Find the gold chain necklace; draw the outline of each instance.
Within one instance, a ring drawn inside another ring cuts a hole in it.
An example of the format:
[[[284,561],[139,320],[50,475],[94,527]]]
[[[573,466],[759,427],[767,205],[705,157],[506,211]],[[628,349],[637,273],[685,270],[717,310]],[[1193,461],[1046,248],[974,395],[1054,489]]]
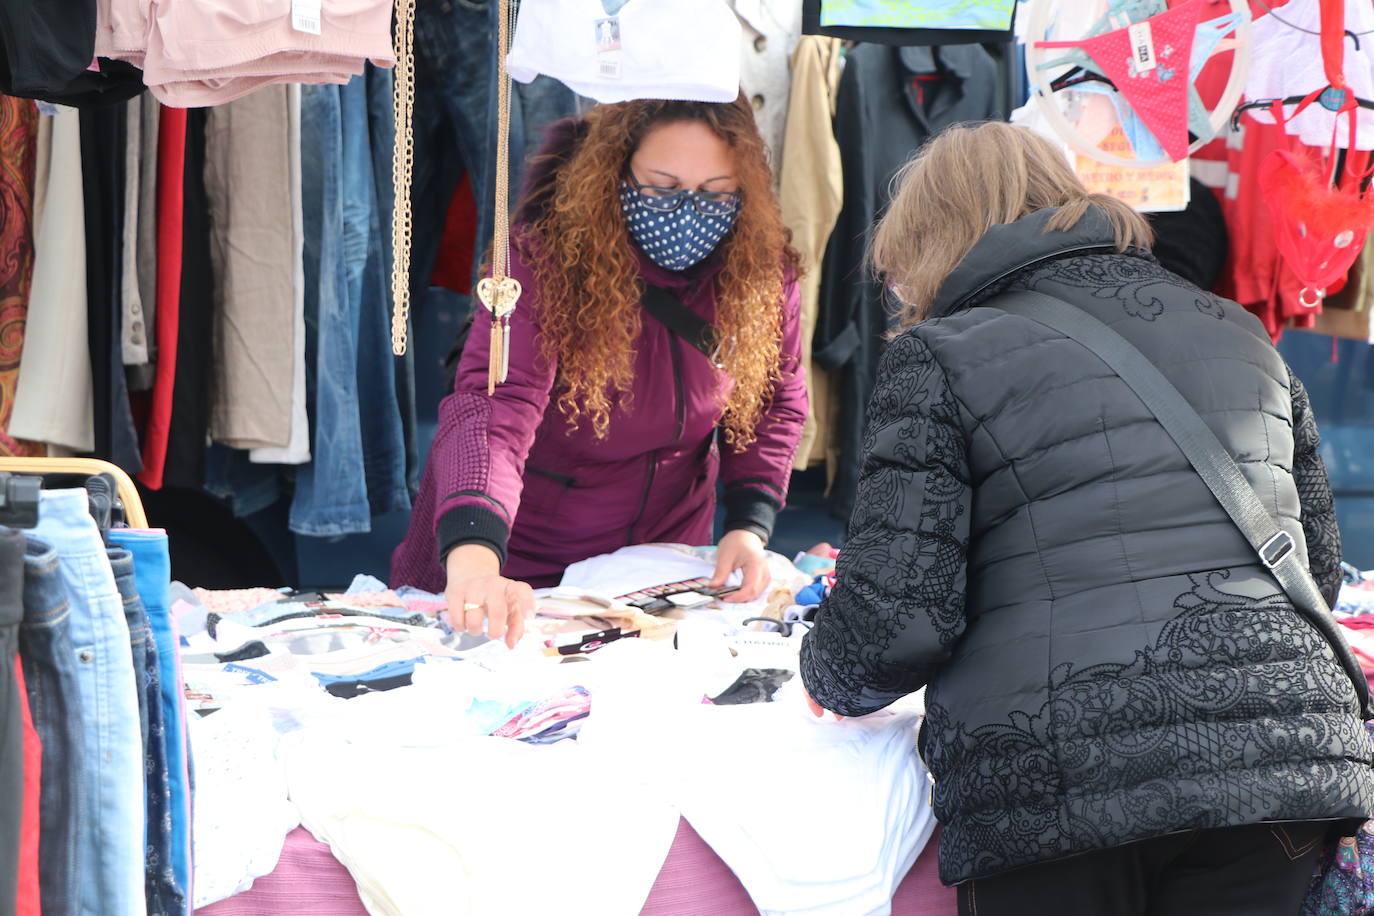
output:
[[[509,320],[522,291],[520,282],[509,276],[509,190],[510,80],[505,62],[516,19],[516,7],[512,0],[500,0],[497,43],[498,67],[497,83],[498,101],[497,148],[494,179],[494,222],[491,276],[478,281],[477,298],[492,314],[488,384],[488,393],[493,395],[496,384],[506,381],[509,370]],[[415,84],[413,43],[415,0],[398,0],[396,6],[397,24],[395,40],[396,69],[393,102],[396,133],[393,154],[393,302],[392,333],[393,351],[397,357],[406,353],[409,313],[411,236],[412,230],[411,197],[414,151],[412,123]]]
[[[392,287],[393,297],[392,334],[393,352],[397,357],[406,354],[409,317],[411,240],[412,228],[411,193],[414,153],[412,120],[415,82],[413,41],[415,8],[415,0],[397,0],[395,9],[397,21],[394,41],[396,62],[394,77],[393,108],[395,132],[393,152]]]
[[[488,395],[493,395],[497,384],[505,382],[509,374],[510,317],[522,292],[521,284],[508,274],[510,265],[509,190],[510,81],[506,61],[516,17],[516,8],[512,0],[500,0],[497,50],[498,58],[497,92],[498,100],[497,148],[494,175],[494,219],[491,276],[480,280],[477,287],[478,300],[492,313],[489,348]]]

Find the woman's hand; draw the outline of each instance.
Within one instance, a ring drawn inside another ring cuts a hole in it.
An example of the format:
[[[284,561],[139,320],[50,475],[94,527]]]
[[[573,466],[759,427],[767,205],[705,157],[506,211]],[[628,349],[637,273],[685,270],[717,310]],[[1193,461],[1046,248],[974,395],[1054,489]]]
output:
[[[810,694],[803,686],[803,692],[807,706],[814,716],[818,718],[822,718],[826,711]],[[845,717],[836,714],[832,714],[837,721],[845,719]]]
[[[735,530],[726,533],[721,539],[717,548],[717,566],[710,585],[717,588],[724,586],[731,574],[738,569],[743,572],[742,588],[723,599],[730,603],[740,603],[753,601],[760,597],[771,579],[763,541],[755,532],[744,530]]]
[[[465,544],[452,549],[446,560],[447,579],[446,596],[451,627],[455,630],[464,629],[473,636],[482,634],[485,619],[487,635],[494,640],[504,639],[509,648],[514,648],[523,634],[526,616],[533,613],[535,604],[530,585],[500,576],[500,560],[490,548],[477,544]]]

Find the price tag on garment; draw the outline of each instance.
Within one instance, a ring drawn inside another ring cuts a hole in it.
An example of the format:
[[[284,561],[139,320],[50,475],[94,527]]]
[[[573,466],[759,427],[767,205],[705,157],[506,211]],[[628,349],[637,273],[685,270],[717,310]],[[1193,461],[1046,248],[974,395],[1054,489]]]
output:
[[[620,54],[616,52],[598,55],[598,75],[604,79],[622,79],[622,68]]]
[[[1146,72],[1155,68],[1157,64],[1150,23],[1146,20],[1131,25],[1129,29],[1129,40],[1132,51],[1134,68],[1137,74]]]
[[[308,34],[321,35],[321,0],[292,0],[292,26],[294,30]]]

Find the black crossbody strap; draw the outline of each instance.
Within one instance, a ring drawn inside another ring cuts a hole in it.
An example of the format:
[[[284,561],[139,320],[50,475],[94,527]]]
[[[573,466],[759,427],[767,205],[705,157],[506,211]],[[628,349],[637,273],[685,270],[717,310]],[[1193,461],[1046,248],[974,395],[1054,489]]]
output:
[[[1173,384],[1131,343],[1107,325],[1068,302],[1039,293],[1026,291],[1007,293],[987,303],[1053,328],[1091,351],[1128,384],[1179,447],[1297,609],[1327,641],[1354,684],[1364,719],[1372,719],[1369,685],[1309,571],[1299,561],[1293,537],[1278,525],[1225,447]]]
[[[702,353],[715,365],[717,358],[717,342],[714,328],[704,319],[691,310],[674,295],[663,288],[647,285],[641,302],[645,311],[692,347]]]

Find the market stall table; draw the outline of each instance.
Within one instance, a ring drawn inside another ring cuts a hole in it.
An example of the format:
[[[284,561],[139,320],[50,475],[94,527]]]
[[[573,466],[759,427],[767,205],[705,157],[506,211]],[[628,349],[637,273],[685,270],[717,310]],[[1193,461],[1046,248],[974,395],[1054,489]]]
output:
[[[201,916],[368,916],[348,872],[307,830],[298,827],[288,835],[277,870],[257,880],[250,891],[195,911]],[[758,912],[742,885],[728,867],[684,820],[679,828],[666,861],[642,911],[642,916],[755,916]],[[939,883],[937,868],[938,828],[909,873],[899,886],[892,900],[892,916],[953,916],[957,912],[955,891]]]

